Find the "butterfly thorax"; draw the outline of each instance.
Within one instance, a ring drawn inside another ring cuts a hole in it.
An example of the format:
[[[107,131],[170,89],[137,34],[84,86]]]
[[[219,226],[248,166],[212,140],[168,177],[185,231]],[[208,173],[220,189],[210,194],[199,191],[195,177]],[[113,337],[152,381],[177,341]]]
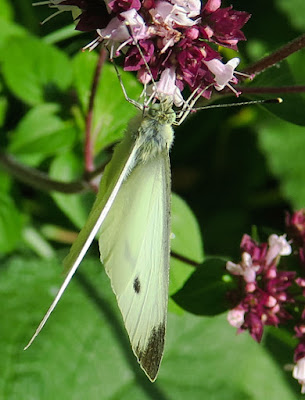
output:
[[[139,150],[137,157],[137,162],[146,162],[164,151],[168,152],[173,142],[173,132],[172,125],[175,120],[176,115],[172,108],[172,104],[165,100],[157,104],[152,104],[141,122],[137,132],[135,132],[135,137]]]

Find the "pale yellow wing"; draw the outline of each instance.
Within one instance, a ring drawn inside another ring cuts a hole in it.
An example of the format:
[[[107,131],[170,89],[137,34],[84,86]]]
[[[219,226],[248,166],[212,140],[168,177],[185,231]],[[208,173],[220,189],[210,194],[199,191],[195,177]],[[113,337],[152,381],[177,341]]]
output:
[[[152,159],[135,167],[122,185],[102,226],[99,242],[102,261],[111,280],[112,288],[115,293],[133,349],[141,366],[152,381],[156,379],[164,348],[164,339],[167,313],[169,268],[170,204],[170,172],[168,151],[164,150]]]

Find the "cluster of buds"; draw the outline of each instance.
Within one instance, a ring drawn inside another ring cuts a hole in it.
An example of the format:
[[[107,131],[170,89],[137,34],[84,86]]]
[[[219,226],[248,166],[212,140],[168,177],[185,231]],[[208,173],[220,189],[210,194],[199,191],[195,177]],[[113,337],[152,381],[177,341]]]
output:
[[[264,325],[270,325],[277,326],[293,319],[294,330],[298,343],[294,351],[293,377],[298,380],[302,388],[300,392],[305,393],[305,309],[304,304],[305,286],[305,209],[286,215],[286,225],[288,234],[291,239],[288,244],[285,236],[270,235],[268,243],[258,244],[247,235],[244,235],[241,244],[242,261],[238,264],[228,261],[226,267],[231,274],[238,276],[239,282],[238,290],[230,293],[231,298],[236,300],[237,305],[228,312],[228,320],[231,325],[237,328],[238,332],[248,330],[251,336],[259,343],[262,337]],[[280,257],[292,254],[292,246],[298,256],[301,268],[296,271],[285,271],[279,270]],[[293,316],[288,310],[293,311]],[[295,285],[292,291],[291,285]]]
[[[291,247],[284,236],[278,236],[274,234],[269,237],[268,243],[258,244],[247,235],[243,236],[241,244],[242,261],[238,264],[229,261],[226,266],[227,270],[234,275],[240,275],[240,290],[238,294],[240,301],[238,305],[233,309],[229,311],[228,320],[231,325],[237,328],[239,332],[249,330],[251,335],[257,342],[261,342],[264,325],[270,325],[277,326],[282,323],[291,318],[290,314],[286,311],[285,306],[289,303],[293,302],[293,299],[287,290],[293,282],[295,277],[295,272],[291,271],[279,271],[277,267],[281,256],[287,255],[291,254]]]
[[[291,215],[287,213],[286,218],[286,224],[287,230],[291,238],[296,251],[298,255],[301,268],[301,275],[295,280],[302,293],[301,297],[302,303],[304,303],[305,291],[305,280],[304,276],[305,266],[305,210],[302,209]],[[305,310],[304,305],[300,304],[298,307],[301,313],[298,323],[295,325],[294,329],[299,342],[294,351],[294,360],[295,364],[293,370],[293,377],[298,380],[298,381],[302,387],[301,392],[305,394]]]
[[[237,82],[235,69],[239,62],[238,58],[231,59],[227,64],[223,64],[217,46],[224,46],[236,50],[238,42],[246,39],[241,29],[250,17],[249,13],[234,10],[230,7],[221,8],[221,0],[208,0],[204,2],[199,0],[50,0],[38,4],[47,4],[60,10],[56,13],[63,11],[71,11],[76,23],[76,29],[83,31],[89,31],[96,30],[98,37],[86,47],[92,49],[102,42],[110,49],[111,57],[124,54],[124,69],[128,71],[137,71],[138,80],[146,85],[153,82],[152,89],[153,93],[160,95],[170,96],[176,106],[181,106],[184,102],[181,92],[185,87],[209,99],[213,87],[217,90],[221,90],[226,86],[230,87],[236,95],[240,94],[231,86]]]
[[[305,393],[305,308],[302,313],[300,322],[295,326],[296,337],[299,339],[299,342],[295,349],[294,354],[294,360],[295,364],[293,368],[293,378],[297,379],[302,388],[300,392]]]
[[[298,253],[300,263],[305,272],[305,210],[302,209],[298,211],[291,215],[287,212],[286,219],[286,227],[288,233],[291,238]]]

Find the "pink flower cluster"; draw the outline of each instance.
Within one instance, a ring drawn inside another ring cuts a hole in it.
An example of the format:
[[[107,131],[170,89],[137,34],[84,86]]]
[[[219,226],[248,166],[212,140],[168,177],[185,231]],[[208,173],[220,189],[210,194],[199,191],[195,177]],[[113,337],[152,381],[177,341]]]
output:
[[[236,50],[238,42],[246,39],[241,29],[250,17],[249,13],[234,10],[230,7],[221,8],[221,0],[208,0],[203,3],[199,0],[111,0],[110,2],[101,0],[50,0],[46,3],[52,7],[56,7],[61,11],[71,10],[77,23],[76,29],[84,31],[97,30],[98,38],[87,46],[92,49],[102,41],[110,50],[112,57],[124,53],[124,70],[137,71],[138,78],[143,84],[147,84],[154,80],[153,92],[171,97],[177,106],[183,105],[183,98],[181,92],[185,87],[208,98],[211,94],[212,86],[217,90],[221,90],[228,85],[238,95],[230,84],[238,82],[233,73],[239,62],[237,58],[230,60],[226,65],[220,61],[221,57],[216,46],[225,46]]]
[[[292,214],[286,214],[286,226],[295,253],[298,257],[301,267],[300,271],[279,271],[278,266],[281,256],[290,255],[292,251],[290,245],[284,236],[270,235],[268,243],[258,244],[247,235],[243,237],[241,245],[242,260],[238,265],[229,261],[226,267],[229,272],[239,276],[239,288],[238,293],[229,293],[238,297],[238,305],[228,312],[228,320],[231,325],[238,328],[238,332],[248,330],[253,338],[259,342],[262,337],[264,325],[277,325],[293,318],[295,322],[291,323],[294,327],[295,335],[299,342],[294,351],[294,363],[292,375],[301,385],[301,392],[305,394],[305,308],[304,304],[305,292],[305,208]],[[290,309],[292,314],[286,310],[289,305],[294,304]]]
[[[291,215],[287,212],[286,219],[286,223],[287,231],[289,235],[292,239],[294,244],[297,249],[301,266],[305,269],[305,209],[302,209]]]
[[[298,297],[300,300],[300,304],[295,304],[302,314],[298,322],[295,326],[294,329],[299,342],[294,351],[294,360],[295,364],[293,370],[293,377],[297,379],[302,388],[300,392],[305,393],[305,309],[304,305],[305,289],[305,277],[304,279],[305,271],[305,209],[301,209],[291,215],[287,213],[286,218],[286,224],[287,230],[291,238],[295,250],[298,255],[301,268],[301,276],[295,280],[303,295]]]
[[[305,308],[302,313],[301,320],[295,327],[296,337],[300,340],[294,352],[294,359],[295,365],[293,369],[293,377],[298,380],[302,387],[301,392],[305,394]]]
[[[257,244],[250,236],[244,234],[241,244],[242,261],[238,264],[228,261],[226,267],[231,274],[240,276],[240,289],[238,294],[239,304],[233,309],[229,311],[228,320],[231,325],[238,328],[238,332],[249,330],[250,334],[257,342],[261,341],[264,325],[271,325],[275,326],[291,318],[290,314],[286,311],[285,306],[294,300],[287,290],[293,282],[295,277],[295,272],[291,271],[279,271],[277,266],[281,256],[287,255],[291,254],[291,247],[284,236],[278,236],[274,234],[269,237],[268,243]]]

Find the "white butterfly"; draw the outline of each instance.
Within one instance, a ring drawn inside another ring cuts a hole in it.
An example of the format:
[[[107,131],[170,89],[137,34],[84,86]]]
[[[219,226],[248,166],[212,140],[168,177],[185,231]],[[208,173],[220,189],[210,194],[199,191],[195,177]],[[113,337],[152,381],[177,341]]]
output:
[[[173,130],[171,126],[175,121],[176,115],[172,108],[172,101],[165,97],[160,103],[151,105],[146,112],[131,123],[122,142],[116,147],[111,161],[106,168],[103,175],[98,195],[87,222],[72,247],[64,263],[69,270],[65,280],[53,302],[29,343],[24,349],[29,347],[48,319],[96,235],[100,231],[99,245],[102,261],[109,277],[120,308],[133,350],[141,366],[151,381],[156,379],[164,349],[164,342],[167,314],[170,246],[170,174],[169,151],[173,141]]]

